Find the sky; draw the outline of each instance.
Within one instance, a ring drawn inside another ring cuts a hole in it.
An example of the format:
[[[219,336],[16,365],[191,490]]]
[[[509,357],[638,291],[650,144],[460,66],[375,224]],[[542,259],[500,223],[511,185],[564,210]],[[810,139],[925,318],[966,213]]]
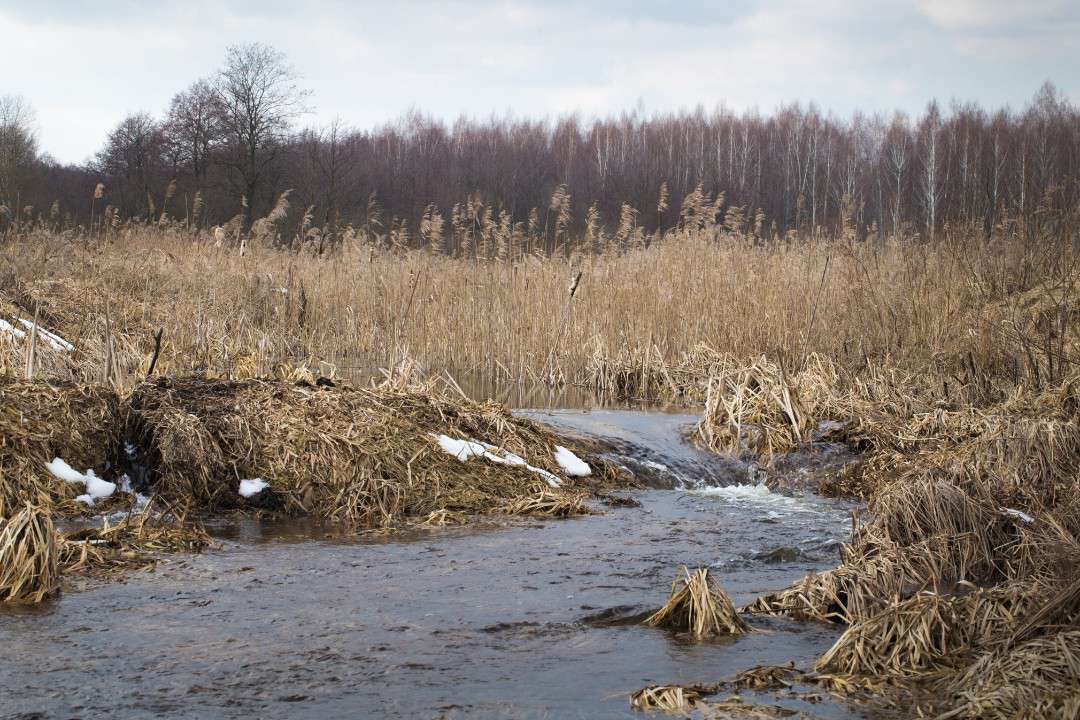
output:
[[[257,41],[282,49],[312,94],[305,124],[320,125],[338,117],[352,127],[370,128],[395,120],[411,109],[450,121],[462,115],[483,118],[495,114],[537,118],[576,113],[586,119],[639,108],[650,114],[704,106],[768,112],[785,102],[812,103],[843,118],[855,111],[919,113],[930,99],[977,101],[988,107],[1023,107],[1044,81],[1052,81],[1071,102],[1080,102],[1080,2],[1073,0],[759,0],[652,2],[637,0],[557,0],[349,2],[345,0],[196,0],[162,3],[145,0],[0,0],[0,94],[22,95],[36,110],[39,146],[61,162],[83,162],[101,147],[109,130],[127,114],[140,111],[162,116],[172,96],[198,78],[215,74],[229,45]]]

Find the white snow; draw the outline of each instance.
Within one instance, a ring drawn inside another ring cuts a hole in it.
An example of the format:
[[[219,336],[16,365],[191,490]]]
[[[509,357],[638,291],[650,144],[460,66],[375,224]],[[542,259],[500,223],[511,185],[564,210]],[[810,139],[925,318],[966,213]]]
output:
[[[84,483],[86,494],[77,496],[76,500],[92,506],[99,499],[111,496],[116,490],[116,484],[98,478],[92,469],[88,469],[85,474],[75,470],[63,460],[58,457],[46,465],[46,469],[56,477],[70,483]]]
[[[25,338],[25,332],[13,326],[5,320],[0,319],[0,331],[4,331],[12,335],[16,339],[20,339]]]
[[[254,479],[245,479],[240,481],[239,488],[239,493],[242,497],[249,498],[259,493],[270,485],[265,481],[259,477]]]
[[[475,456],[483,456],[487,451],[484,445],[476,442],[460,439],[455,439],[445,435],[438,435],[437,440],[441,448],[447,453],[464,462]]]
[[[556,446],[554,454],[555,460],[567,475],[575,477],[582,477],[591,475],[591,469],[589,465],[583,461],[570,450],[561,446]]]
[[[61,351],[72,352],[76,347],[58,335],[47,330],[40,325],[37,325],[37,332],[54,350]],[[19,319],[18,322],[22,324],[28,331],[32,331],[35,326],[32,321],[24,319]]]
[[[1031,516],[1019,510],[1010,508],[1003,508],[1000,510],[1007,515],[1018,518],[1025,523],[1029,524],[1034,522],[1034,518]]]
[[[473,440],[457,439],[444,435],[434,435],[441,449],[464,463],[473,457],[482,457],[492,462],[513,466],[523,466],[528,470],[542,476],[551,487],[557,487],[561,486],[561,480],[555,475],[546,470],[528,464],[526,460],[513,453],[490,444]]]

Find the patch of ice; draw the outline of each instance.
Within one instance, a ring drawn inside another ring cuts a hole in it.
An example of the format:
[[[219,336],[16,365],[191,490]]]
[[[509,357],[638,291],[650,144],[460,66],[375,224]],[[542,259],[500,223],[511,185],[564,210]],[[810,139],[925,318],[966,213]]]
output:
[[[98,478],[92,469],[87,470],[85,474],[75,470],[62,459],[58,457],[46,465],[46,469],[56,477],[69,483],[83,483],[87,492],[83,495],[76,497],[77,501],[92,505],[99,499],[111,496],[117,488],[116,484]]]
[[[0,318],[0,331],[4,331],[12,335],[16,339],[21,339],[25,338],[26,333],[20,329],[16,328],[6,321]]]
[[[583,461],[570,450],[561,446],[556,446],[554,454],[555,460],[567,475],[575,477],[582,477],[591,475],[591,469],[589,465]]]
[[[239,494],[244,498],[249,498],[259,493],[270,486],[266,481],[260,478],[246,479],[240,481],[239,488]]]
[[[76,347],[60,336],[47,330],[40,325],[37,325],[37,333],[43,339],[55,350],[63,352],[73,352]],[[36,325],[32,321],[24,319],[18,319],[19,323],[26,327],[28,331],[32,331]]]
[[[1017,509],[1007,508],[1003,507],[999,509],[1005,514],[1019,519],[1025,523],[1029,524],[1034,522],[1034,518],[1031,516]]]

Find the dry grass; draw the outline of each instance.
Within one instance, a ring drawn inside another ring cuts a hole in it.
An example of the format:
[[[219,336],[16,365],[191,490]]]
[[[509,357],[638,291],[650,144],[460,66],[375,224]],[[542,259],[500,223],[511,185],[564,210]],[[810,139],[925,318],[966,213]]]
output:
[[[535,494],[513,500],[505,508],[506,514],[545,517],[558,517],[562,518],[593,513],[586,503],[589,495],[583,494],[576,494],[556,493],[546,488],[539,488]]]
[[[6,519],[0,518],[0,602],[40,602],[59,591],[58,555],[56,535],[49,512],[30,504],[26,505]]]
[[[861,466],[844,479],[869,498],[867,507],[835,569],[810,576],[783,591],[756,600],[746,610],[849,624],[847,631],[816,665],[835,691],[880,690],[884,683],[935,700],[920,700],[926,710],[945,692],[964,717],[977,717],[1000,701],[1000,717],[1016,717],[1026,698],[1042,717],[1069,717],[1076,695],[1054,689],[1041,679],[1038,662],[1020,670],[1026,655],[1011,656],[1018,643],[1066,649],[1080,616],[1080,466],[1080,382],[1071,375],[1039,391],[1021,387],[997,394],[982,392],[982,403],[944,399],[885,403],[880,398],[917,397],[902,385],[887,391],[880,382],[857,389],[843,371],[822,373],[820,364],[772,381],[797,385],[801,407],[814,421],[835,420],[848,441],[865,452]],[[753,396],[757,417],[793,419],[776,400],[783,396],[774,390],[763,400]],[[776,437],[773,448],[797,439],[790,423],[761,424]],[[981,681],[994,663],[1011,663],[994,686]],[[1059,653],[1051,662],[1052,672],[1069,672],[1071,654]],[[860,406],[864,410],[850,417],[842,414]]]
[[[177,378],[142,383],[131,392],[128,433],[142,449],[152,469],[148,487],[169,501],[202,511],[259,510],[295,515],[309,515],[358,526],[389,525],[404,517],[424,517],[437,510],[461,512],[489,512],[535,494],[539,469],[561,484],[540,499],[558,501],[545,514],[560,514],[580,507],[582,490],[628,484],[630,480],[606,460],[582,452],[595,471],[588,479],[566,477],[554,458],[554,447],[562,441],[541,426],[512,416],[503,405],[453,399],[432,386],[404,388],[389,384],[374,388],[326,387],[261,380],[236,381]],[[495,455],[507,451],[530,464],[499,463],[480,455],[463,460],[443,450],[437,441],[440,436],[489,444]],[[263,478],[270,487],[247,500],[237,492],[241,479]]]
[[[69,515],[86,514],[87,508],[73,500],[84,491],[80,486],[64,482],[51,476],[44,467],[58,456],[80,471],[92,468],[104,475],[104,469],[116,463],[116,454],[122,447],[118,395],[108,388],[79,386],[67,383],[23,382],[0,374],[0,518],[27,502]]]
[[[128,515],[115,524],[104,521],[101,527],[70,532],[63,536],[60,543],[60,565],[65,575],[76,574],[104,577],[120,572],[153,565],[162,553],[199,553],[210,544],[211,539],[201,525],[165,512],[157,512],[150,506],[141,513]]]
[[[751,627],[739,616],[727,594],[709,577],[707,568],[697,569],[692,573],[684,566],[681,577],[672,582],[671,595],[665,605],[645,620],[646,624],[655,627],[664,627],[687,633],[696,639],[717,635],[740,635],[751,631]]]
[[[485,262],[352,244],[333,256],[317,258],[254,247],[245,255],[160,228],[130,227],[102,242],[42,233],[0,246],[0,316],[28,318],[39,312],[42,324],[69,339],[77,348],[60,366],[39,368],[47,376],[97,380],[111,373],[130,385],[146,370],[156,329],[166,328],[158,370],[168,375],[203,371],[239,378],[273,375],[279,365],[333,363],[344,373],[397,365],[407,355],[428,370],[479,371],[505,380],[581,383],[617,395],[703,397],[717,347],[742,363],[765,354],[793,374],[814,352],[850,372],[880,362],[914,373],[931,372],[953,386],[978,384],[986,377],[1020,378],[1033,384],[1053,382],[1076,361],[1071,270],[1076,252],[1066,234],[1031,244],[1000,233],[986,241],[974,231],[956,227],[931,244],[898,239],[880,243],[856,243],[844,239],[759,244],[715,227],[671,231],[662,241],[617,255],[573,255],[570,259],[524,256],[505,262]],[[8,364],[17,372],[25,363],[25,343],[10,343]],[[566,290],[579,271],[583,275],[572,300]]]
[[[715,692],[715,688],[708,688],[686,687],[673,685],[671,686],[650,686],[636,692],[631,696],[631,705],[634,709],[643,710],[656,710],[664,712],[684,712],[694,708],[700,703],[704,694]]]
[[[948,680],[946,687],[951,696],[939,718],[983,718],[990,720],[1013,718],[1040,718],[1064,720],[1080,717],[1080,629],[1072,629],[1048,635],[1014,646],[1007,646],[984,654],[957,676]]]

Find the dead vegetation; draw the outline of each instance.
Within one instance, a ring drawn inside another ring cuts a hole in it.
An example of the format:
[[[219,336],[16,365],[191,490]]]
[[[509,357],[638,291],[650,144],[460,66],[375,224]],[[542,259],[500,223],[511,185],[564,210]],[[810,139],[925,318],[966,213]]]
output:
[[[691,572],[684,566],[681,577],[672,582],[671,594],[664,606],[643,621],[652,627],[664,627],[688,634],[696,639],[719,635],[740,635],[751,631],[751,627],[737,613],[729,597],[709,575],[707,569],[701,568]]]
[[[73,500],[82,491],[75,485],[59,481],[47,472],[45,465],[57,457],[63,458],[76,469],[103,468],[116,464],[115,452],[122,446],[119,421],[119,397],[110,388],[81,386],[67,383],[25,382],[0,374],[0,518],[29,502],[66,515],[85,514],[86,508]]]
[[[541,426],[515,417],[502,405],[455,399],[433,385],[391,383],[365,388],[260,379],[236,381],[192,377],[155,379],[118,393],[112,387],[24,381],[0,375],[0,519],[4,539],[1,599],[41,601],[59,589],[59,573],[103,576],[151,564],[160,553],[198,552],[210,541],[196,519],[229,512],[308,516],[352,528],[460,524],[474,513],[503,512],[560,517],[591,512],[584,501],[593,491],[632,486],[630,477],[602,458],[581,452],[592,468],[587,478],[566,475],[555,456],[556,447],[568,443]],[[52,517],[75,519],[126,512],[121,521],[59,535],[53,527]],[[109,491],[99,498],[89,495],[90,482],[101,482]],[[463,455],[448,450],[442,443],[461,443]],[[65,461],[58,475],[52,468],[54,459]]]
[[[982,402],[948,400],[942,395],[924,397],[898,373],[873,373],[861,383],[817,360],[795,373],[765,372],[761,363],[743,375],[727,373],[742,383],[709,406],[701,431],[729,448],[739,432],[732,424],[749,417],[764,440],[751,448],[769,451],[802,443],[806,429],[826,424],[863,453],[861,464],[844,470],[843,488],[857,488],[869,501],[837,568],[810,576],[787,589],[756,600],[745,611],[848,624],[847,630],[815,667],[841,691],[883,684],[918,696],[925,712],[950,711],[949,717],[983,717],[997,693],[1038,703],[1044,717],[1067,717],[1074,696],[1046,686],[1035,663],[1023,678],[1012,652],[1025,642],[1060,649],[1055,671],[1076,678],[1068,649],[1080,615],[1080,584],[1075,581],[1080,549],[1080,382],[1072,377],[1040,390],[1020,387],[979,390]],[[981,680],[997,673],[1001,682],[990,685]]]
[[[56,534],[49,512],[28,503],[5,519],[0,516],[0,602],[40,602],[56,593],[59,588],[58,555]]]
[[[503,405],[452,399],[430,387],[403,388],[392,385],[370,388],[318,386],[258,380],[236,381],[178,378],[140,383],[131,393],[128,434],[144,452],[151,468],[147,486],[171,502],[205,512],[251,510],[313,516],[356,526],[389,525],[403,517],[426,516],[438,510],[473,513],[495,511],[509,504],[510,511],[562,515],[581,511],[583,490],[622,485],[629,481],[607,461],[589,455],[594,472],[587,481],[565,476],[553,456],[558,439],[543,427],[512,416]],[[480,446],[480,455],[457,456],[440,447],[440,437]],[[247,499],[237,491],[241,480],[263,478],[269,487]],[[556,485],[535,496],[538,479],[543,478]]]

